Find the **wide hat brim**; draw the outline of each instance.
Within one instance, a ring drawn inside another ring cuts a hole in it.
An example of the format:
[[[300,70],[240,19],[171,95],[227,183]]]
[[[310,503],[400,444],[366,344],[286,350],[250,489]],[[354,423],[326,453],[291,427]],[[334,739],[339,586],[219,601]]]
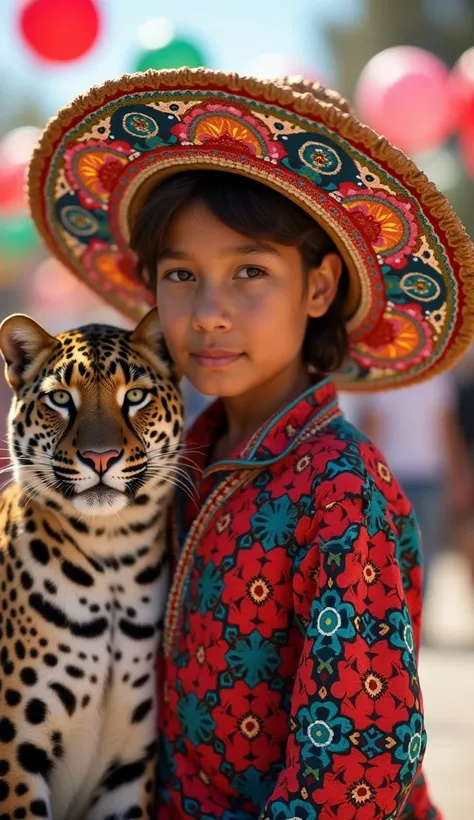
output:
[[[134,218],[152,188],[170,175],[189,169],[221,170],[248,176],[282,193],[315,218],[333,238],[349,269],[350,286],[346,309],[351,354],[335,378],[341,388],[353,390],[385,389],[418,382],[449,369],[471,343],[474,314],[474,256],[472,243],[447,200],[409,158],[356,119],[344,99],[317,84],[289,79],[278,84],[204,69],[181,69],[128,75],[93,88],[64,108],[49,122],[34,152],[28,175],[29,203],[36,226],[53,254],[100,295],[126,315],[138,320],[155,303],[155,296],[136,275],[136,261],[128,245]]]

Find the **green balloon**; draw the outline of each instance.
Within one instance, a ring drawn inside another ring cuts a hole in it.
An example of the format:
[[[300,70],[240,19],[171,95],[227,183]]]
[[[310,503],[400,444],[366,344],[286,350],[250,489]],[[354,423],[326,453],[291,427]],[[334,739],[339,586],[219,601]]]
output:
[[[39,238],[33,223],[31,219],[27,216],[19,216],[0,219],[0,257],[14,258],[23,257],[27,255],[37,247]]]
[[[186,67],[195,68],[205,66],[205,59],[201,51],[194,45],[190,42],[183,39],[174,39],[163,47],[142,52],[137,61],[134,71],[141,72],[151,69],[159,70],[161,69]]]

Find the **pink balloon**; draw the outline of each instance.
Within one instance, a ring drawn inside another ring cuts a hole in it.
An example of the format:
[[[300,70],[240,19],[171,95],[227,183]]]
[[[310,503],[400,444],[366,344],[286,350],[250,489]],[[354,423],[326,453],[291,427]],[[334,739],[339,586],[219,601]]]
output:
[[[25,188],[25,174],[28,163],[34,148],[41,133],[40,129],[34,126],[23,126],[13,129],[0,140],[0,216],[7,214],[12,215],[17,212],[26,211],[27,207]]]
[[[361,119],[395,145],[410,154],[439,147],[454,129],[453,105],[450,90],[448,69],[440,59],[425,50],[409,46],[397,46],[383,51],[372,58],[363,71],[358,81],[355,94],[356,108]]]

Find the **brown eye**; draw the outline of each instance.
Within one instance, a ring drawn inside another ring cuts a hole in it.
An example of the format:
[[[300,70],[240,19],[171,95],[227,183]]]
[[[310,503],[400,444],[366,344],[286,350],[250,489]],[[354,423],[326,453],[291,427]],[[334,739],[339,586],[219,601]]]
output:
[[[56,390],[48,394],[48,397],[52,403],[60,407],[64,407],[70,404],[72,400],[70,395],[67,391],[61,390]]]
[[[266,271],[259,267],[255,266],[245,266],[238,271],[238,274],[247,274],[242,276],[238,275],[237,278],[242,279],[260,279],[266,276]]]
[[[182,283],[194,280],[193,274],[183,269],[177,269],[166,274],[165,278],[173,282],[177,282]]]
[[[149,391],[139,388],[133,388],[128,391],[125,395],[126,402],[130,405],[136,405],[141,404],[145,400],[147,396]]]

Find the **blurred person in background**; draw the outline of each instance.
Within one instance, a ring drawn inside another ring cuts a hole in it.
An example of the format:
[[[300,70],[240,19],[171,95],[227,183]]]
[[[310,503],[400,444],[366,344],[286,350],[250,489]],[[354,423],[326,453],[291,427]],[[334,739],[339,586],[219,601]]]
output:
[[[453,371],[453,377],[455,396],[455,408],[456,418],[461,440],[459,451],[460,470],[456,492],[452,497],[452,521],[453,527],[459,547],[469,566],[473,588],[474,590],[474,344],[468,353]]]
[[[417,385],[388,393],[384,392],[360,396],[343,396],[342,404],[346,414],[382,451],[390,468],[397,476],[407,496],[413,504],[421,530],[424,565],[423,596],[426,597],[433,564],[447,540],[448,511],[464,510],[471,497],[470,489],[472,482],[457,410],[455,382],[448,373]]]

